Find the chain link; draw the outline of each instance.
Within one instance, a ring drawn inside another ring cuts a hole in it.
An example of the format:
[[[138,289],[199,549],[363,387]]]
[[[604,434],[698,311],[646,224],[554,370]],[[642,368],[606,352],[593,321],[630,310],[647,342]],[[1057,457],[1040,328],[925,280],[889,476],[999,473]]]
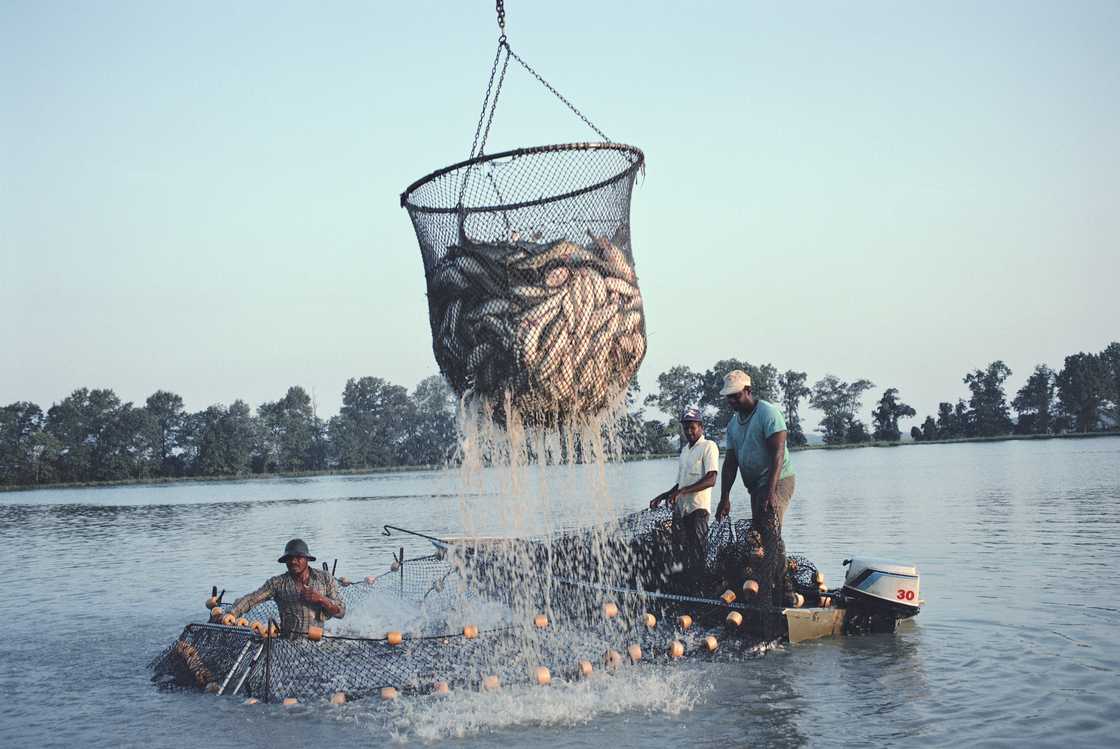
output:
[[[501,32],[500,41],[504,41],[506,39],[505,30],[505,15],[504,0],[496,0],[496,11],[498,24]]]
[[[544,86],[559,99],[586,124],[593,130],[606,142],[612,142],[609,138],[566,98],[561,94],[509,47],[508,43],[504,44],[508,52],[508,55],[515,59]]]

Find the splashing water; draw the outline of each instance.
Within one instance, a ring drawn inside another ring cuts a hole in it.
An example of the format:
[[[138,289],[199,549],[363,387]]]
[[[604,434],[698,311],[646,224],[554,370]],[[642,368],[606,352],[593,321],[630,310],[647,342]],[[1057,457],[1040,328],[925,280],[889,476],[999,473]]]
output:
[[[520,726],[568,726],[590,723],[605,715],[657,712],[674,715],[690,710],[711,690],[711,684],[699,668],[654,667],[634,668],[610,676],[600,674],[579,682],[555,682],[549,687],[515,687],[492,693],[459,691],[443,697],[427,697],[381,706],[392,739],[402,742],[414,739],[430,741],[464,737]]]

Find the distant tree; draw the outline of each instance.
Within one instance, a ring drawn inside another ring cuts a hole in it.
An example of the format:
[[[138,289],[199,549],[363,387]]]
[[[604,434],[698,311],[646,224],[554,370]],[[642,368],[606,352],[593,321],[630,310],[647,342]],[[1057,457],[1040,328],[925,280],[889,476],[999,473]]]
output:
[[[402,457],[402,448],[407,437],[406,423],[413,413],[413,406],[406,389],[376,376],[348,379],[343,392],[343,403],[339,414],[331,420],[329,430],[334,454],[337,456],[339,467],[349,469],[387,466],[396,464]]]
[[[291,386],[280,401],[262,403],[257,410],[264,439],[266,458],[265,462],[266,470],[294,471],[320,468],[316,448],[322,428],[314,413],[310,396],[301,386]]]
[[[756,366],[744,360],[732,359],[724,359],[717,362],[700,376],[700,390],[699,405],[707,413],[714,413],[707,425],[707,436],[711,439],[721,442],[732,413],[727,403],[726,397],[720,394],[723,384],[724,376],[729,372],[737,369],[746,372],[751,378],[752,393],[756,398],[778,404],[780,395],[778,370],[769,363]]]
[[[58,453],[56,460],[57,475],[61,481],[103,481],[148,476],[147,466],[154,449],[146,438],[150,432],[145,413],[128,403],[123,404],[112,390],[80,388],[50,409],[47,416],[46,431],[57,441]]]
[[[1053,406],[1055,393],[1054,372],[1044,364],[1039,364],[1011,403],[1018,415],[1017,433],[1026,434],[1045,434],[1050,431],[1053,417]]]
[[[932,416],[927,416],[921,428],[922,437],[923,441],[932,441],[940,438],[938,427]]]
[[[1074,355],[1067,356],[1063,367],[1056,377],[1056,384],[1062,408],[1073,420],[1076,430],[1083,433],[1097,429],[1102,404],[1108,386],[1105,366],[1100,356],[1082,352]]]
[[[955,437],[971,437],[976,436],[976,426],[973,412],[969,408],[968,404],[962,399],[958,399],[953,411],[953,420],[956,426],[956,430]]]
[[[145,409],[150,417],[154,433],[151,438],[158,458],[159,472],[164,475],[181,475],[185,467],[182,461],[177,454],[180,450],[180,440],[187,418],[181,396],[164,390],[158,390],[146,399]]]
[[[838,444],[846,441],[863,442],[868,438],[865,427],[858,419],[856,415],[862,405],[862,394],[875,385],[864,378],[848,384],[832,374],[828,374],[813,385],[810,406],[825,413],[820,423],[826,444]]]
[[[1109,401],[1114,427],[1120,426],[1120,342],[1111,342],[1099,355],[1104,371],[1104,378],[1105,382],[1104,393],[1105,400]]]
[[[700,404],[702,389],[701,375],[692,371],[688,366],[678,365],[658,375],[658,393],[648,395],[643,403],[647,406],[652,406],[669,416],[669,424],[675,423],[684,409]]]
[[[911,438],[914,442],[918,442],[923,440],[923,433],[921,428],[915,425],[911,427],[910,434]],[[927,417],[928,419],[932,417]]]
[[[227,408],[221,405],[214,405],[189,417],[184,427],[186,455],[190,457],[190,472],[194,475],[206,476],[241,475],[250,473],[255,446],[260,442],[260,424],[253,418],[249,405],[238,399]]]
[[[963,381],[971,391],[969,406],[971,410],[973,428],[976,436],[995,436],[1009,433],[1011,429],[1010,412],[1006,400],[1003,384],[1012,373],[1003,361],[997,360],[988,365],[986,369],[978,369],[965,375]]]
[[[811,396],[812,390],[805,385],[807,373],[788,370],[777,379],[781,394],[781,407],[786,421],[788,433],[787,438],[791,446],[802,446],[806,444],[807,440],[804,434],[799,415],[799,407],[802,400]]]
[[[953,404],[946,402],[939,402],[938,413],[936,424],[937,434],[940,439],[947,439],[961,436],[959,426],[954,414]]]
[[[36,483],[38,455],[36,450],[45,420],[45,416],[39,406],[30,402],[16,402],[0,408],[0,485],[20,485]]]
[[[679,430],[676,424],[671,422],[663,422],[658,420],[646,419],[643,424],[643,441],[646,454],[662,454],[674,452],[675,448],[675,442],[679,436]]]
[[[406,431],[401,458],[404,463],[412,465],[426,465],[445,464],[457,443],[456,415],[457,401],[453,391],[441,375],[432,375],[419,382],[410,397],[412,418],[405,426]]]
[[[898,400],[898,388],[888,388],[884,393],[877,406],[872,412],[874,427],[874,439],[882,441],[897,441],[902,437],[897,423],[900,418],[912,417],[916,415],[916,411],[910,406]]]

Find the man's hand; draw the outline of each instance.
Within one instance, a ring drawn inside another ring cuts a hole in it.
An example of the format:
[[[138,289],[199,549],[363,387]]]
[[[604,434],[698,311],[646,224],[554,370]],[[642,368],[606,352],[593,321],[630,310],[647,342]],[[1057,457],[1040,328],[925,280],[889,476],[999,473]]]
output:
[[[776,511],[779,501],[776,491],[769,492],[763,504],[764,509],[772,511]]]
[[[677,489],[672,489],[656,496],[649,504],[650,510],[655,509],[664,501],[670,507],[674,506],[680,493]]]
[[[308,586],[302,586],[300,592],[300,598],[306,603],[314,605],[323,606],[330,601],[324,596],[315,591]]]
[[[730,496],[723,496],[720,500],[716,510],[715,517],[717,521],[725,519],[729,516],[731,509]]]

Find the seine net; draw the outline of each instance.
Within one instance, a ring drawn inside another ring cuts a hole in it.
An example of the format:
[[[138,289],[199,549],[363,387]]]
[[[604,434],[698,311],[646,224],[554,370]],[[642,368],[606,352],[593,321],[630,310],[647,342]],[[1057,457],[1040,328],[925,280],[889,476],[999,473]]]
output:
[[[513,590],[505,566],[510,560],[496,544],[448,544],[437,554],[405,560],[398,569],[340,588],[350,612],[361,606],[390,607],[395,600],[446,613],[458,612],[479,600],[505,605],[510,615],[476,627],[450,627],[447,619],[432,618],[424,628],[405,631],[398,645],[385,633],[359,637],[329,631],[316,641],[299,632],[290,637],[263,637],[249,628],[206,623],[187,625],[177,641],[152,661],[153,680],[162,688],[211,690],[274,701],[292,697],[302,700],[322,699],[341,691],[351,700],[378,694],[383,687],[418,693],[430,692],[443,682],[453,689],[477,689],[492,675],[503,685],[539,681],[542,666],[555,678],[580,679],[584,660],[598,670],[608,666],[606,658],[612,650],[627,662],[638,647],[644,660],[667,660],[670,643],[680,641],[688,653],[709,654],[709,635],[721,642],[734,635],[735,652],[749,651],[759,641],[751,637],[753,618],[776,615],[774,609],[739,600],[729,603],[719,598],[720,591],[745,580],[753,543],[748,521],[714,523],[710,531],[708,569],[702,589],[673,592],[669,584],[660,593],[596,581],[594,569],[572,578],[563,556],[595,543],[604,529],[587,529],[547,539],[516,539],[534,552],[515,556],[540,566],[539,588]],[[606,529],[619,543],[646,548],[662,546],[670,513],[664,509],[630,514]],[[813,564],[801,557],[792,557],[786,584],[805,595],[807,606],[820,601]],[[278,615],[274,603],[266,602],[247,612],[246,619],[264,623]],[[664,547],[640,555],[643,565],[663,564],[667,558]],[[744,613],[744,628],[729,631],[725,620],[731,609]],[[522,613],[535,606],[548,621],[545,627]],[[695,623],[683,630],[675,616],[687,612]],[[617,604],[617,614],[605,616],[604,604]],[[645,614],[654,614],[657,621],[650,627]],[[532,576],[519,575],[519,585]]]
[[[601,413],[620,398],[644,357],[646,345],[644,308],[634,264],[629,217],[632,186],[645,158],[638,148],[614,143],[580,143],[520,149],[475,158],[437,172],[410,186],[402,196],[420,243],[427,284],[429,315],[435,359],[458,395],[470,393],[501,405],[507,396],[526,422],[550,425],[566,417]]]

